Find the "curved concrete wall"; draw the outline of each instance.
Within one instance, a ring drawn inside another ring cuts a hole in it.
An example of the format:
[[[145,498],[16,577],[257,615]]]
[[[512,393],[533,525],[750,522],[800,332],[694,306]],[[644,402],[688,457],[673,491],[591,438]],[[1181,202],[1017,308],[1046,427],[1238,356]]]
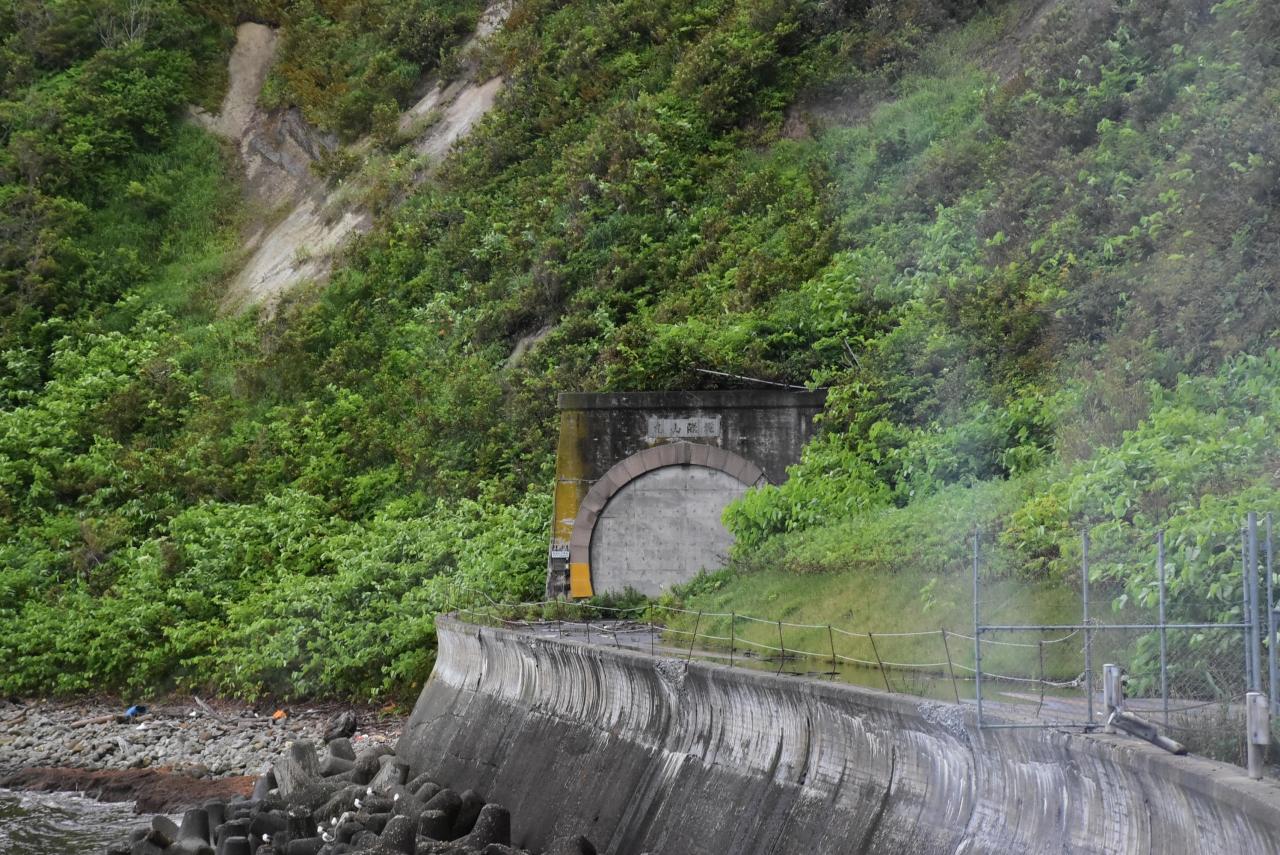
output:
[[[416,773],[430,770],[455,787],[472,787],[512,809],[515,843],[537,850],[558,833],[586,833],[606,853],[670,855],[732,853],[1133,853],[1280,852],[1280,786],[1249,781],[1235,768],[1193,758],[1175,758],[1133,739],[1012,730],[977,730],[968,711],[955,706],[701,663],[690,663],[478,626],[440,617],[438,664],[415,709],[397,751]]]

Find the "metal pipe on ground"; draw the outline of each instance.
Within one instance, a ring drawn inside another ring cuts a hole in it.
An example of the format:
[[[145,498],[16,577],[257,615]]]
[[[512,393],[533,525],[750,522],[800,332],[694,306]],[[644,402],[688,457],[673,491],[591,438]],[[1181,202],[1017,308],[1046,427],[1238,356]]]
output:
[[[1103,699],[1104,709],[1107,716],[1103,731],[1109,734],[1116,732],[1113,722],[1116,714],[1123,712],[1124,706],[1123,683],[1123,671],[1120,666],[1108,663],[1103,665]]]
[[[1187,754],[1187,748],[1180,743],[1160,733],[1157,726],[1127,711],[1117,710],[1111,714],[1108,720],[1108,727],[1114,730],[1120,730],[1128,734],[1142,739],[1175,755],[1183,755]]]

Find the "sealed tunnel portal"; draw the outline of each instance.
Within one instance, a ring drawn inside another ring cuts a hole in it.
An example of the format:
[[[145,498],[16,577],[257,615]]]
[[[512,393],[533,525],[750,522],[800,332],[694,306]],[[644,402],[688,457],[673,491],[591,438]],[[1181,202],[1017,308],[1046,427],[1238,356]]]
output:
[[[700,570],[723,567],[733,540],[720,519],[726,506],[751,487],[785,480],[787,466],[797,462],[826,396],[822,391],[745,391],[561,394],[559,401],[561,417],[547,595],[580,597],[634,589],[651,596],[694,577]]]
[[[678,465],[655,469],[630,482],[614,495],[596,520],[589,552],[593,588],[603,591],[623,590],[629,586],[650,597],[697,574],[703,568],[723,566],[733,539],[721,521],[724,508],[747,490],[749,485],[722,471],[700,466]]]

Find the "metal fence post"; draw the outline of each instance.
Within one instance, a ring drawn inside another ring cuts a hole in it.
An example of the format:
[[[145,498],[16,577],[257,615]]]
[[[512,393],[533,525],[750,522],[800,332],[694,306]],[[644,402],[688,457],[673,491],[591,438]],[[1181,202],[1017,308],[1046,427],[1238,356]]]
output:
[[[832,626],[829,623],[827,626],[831,656],[832,672],[833,677],[838,675],[838,661],[836,655],[834,643],[834,638]]]
[[[940,630],[949,673],[957,705],[961,703],[956,680],[952,658],[949,649],[949,645],[947,639],[947,630],[944,628]]]
[[[785,640],[784,642],[782,622],[779,620],[777,624],[779,639],[780,652],[779,657],[779,675],[785,666],[786,655]]]
[[[1261,780],[1263,776],[1263,751],[1270,741],[1270,719],[1266,696],[1257,692],[1249,692],[1246,696],[1247,760],[1248,776],[1255,780]]]
[[[893,693],[887,676],[887,672],[878,651],[877,645],[875,643],[873,633],[868,632],[868,636],[878,665],[880,669],[886,688],[886,692]]]
[[[973,585],[973,615],[975,659],[975,690],[978,726],[983,728],[982,666],[981,655],[980,591],[979,570],[979,531],[975,525],[973,540],[973,565],[972,569]]]
[[[1249,638],[1249,618],[1250,604],[1249,600],[1248,567],[1247,526],[1242,526],[1240,530],[1241,564],[1242,606],[1241,623],[1245,625],[1242,635],[1244,642],[1245,682],[1246,691],[1251,690],[1253,685],[1252,672],[1253,663],[1252,658],[1252,648]]]
[[[1087,526],[1082,534],[1082,592],[1084,633],[1085,687],[1087,698],[1087,724],[1094,725],[1094,706],[1092,652],[1091,646],[1092,636],[1089,613],[1089,578],[1090,574],[1089,561],[1090,533]]]
[[[1260,694],[1262,690],[1261,659],[1261,634],[1258,616],[1259,593],[1258,570],[1257,512],[1249,511],[1247,517],[1249,554],[1248,559],[1248,581],[1250,597],[1249,643],[1254,665],[1253,679],[1249,689]]]
[[[1268,678],[1269,700],[1272,716],[1280,714],[1280,700],[1277,693],[1277,678],[1278,666],[1276,646],[1276,635],[1277,631],[1273,579],[1273,546],[1272,515],[1269,511],[1265,518],[1265,534],[1266,538],[1265,563],[1267,582],[1267,615],[1268,637],[1267,641],[1268,655]]]
[[[686,661],[691,661],[692,653],[698,636],[698,632],[702,615],[702,611],[699,611],[695,624]]]
[[[731,612],[730,617],[731,618],[730,625],[730,662],[731,668],[734,664],[736,639],[735,635],[736,613]]]
[[[1164,530],[1157,531],[1157,558],[1159,582],[1160,661],[1160,688],[1162,703],[1164,725],[1169,726],[1169,706],[1167,660],[1167,636],[1166,599],[1167,595]]]
[[[1036,717],[1039,717],[1043,708],[1045,693],[1045,685],[1044,648],[1044,639],[1037,640],[1038,650],[1038,672],[1039,694],[1039,700],[1036,711]]]

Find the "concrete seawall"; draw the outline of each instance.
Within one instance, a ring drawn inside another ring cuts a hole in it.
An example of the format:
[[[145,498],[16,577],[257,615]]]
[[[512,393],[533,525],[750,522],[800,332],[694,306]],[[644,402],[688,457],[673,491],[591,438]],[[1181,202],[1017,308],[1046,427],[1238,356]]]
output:
[[[437,665],[414,710],[397,751],[416,773],[430,770],[456,787],[471,787],[512,809],[514,843],[537,850],[558,834],[586,832],[602,851],[621,855],[706,853],[1210,853],[1280,853],[1280,785],[1248,781],[1237,768],[1195,758],[1173,757],[1129,738],[1017,730],[978,730],[969,711],[956,706],[696,662],[691,663],[467,624],[441,616]]]

